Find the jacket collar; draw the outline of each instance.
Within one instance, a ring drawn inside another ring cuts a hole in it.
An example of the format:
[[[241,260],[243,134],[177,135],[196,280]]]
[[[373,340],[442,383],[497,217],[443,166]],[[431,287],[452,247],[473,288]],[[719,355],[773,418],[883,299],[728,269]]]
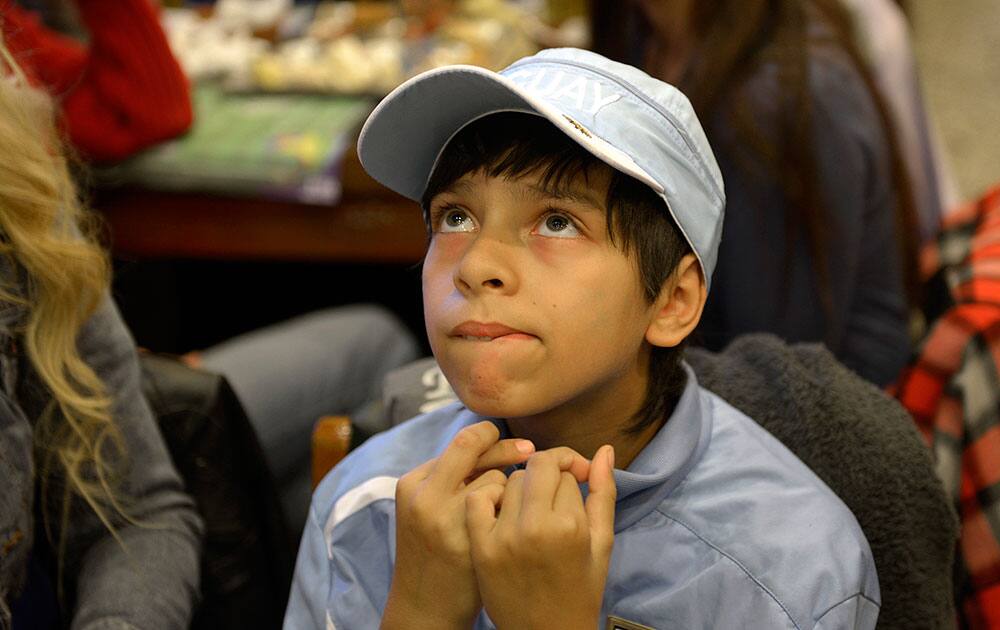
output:
[[[630,526],[650,512],[680,484],[701,456],[708,444],[712,423],[710,404],[703,395],[693,371],[685,361],[683,368],[686,373],[686,385],[669,419],[625,470],[616,469],[614,473],[618,494],[616,504],[615,531],[618,532]],[[490,419],[497,424],[503,438],[510,437],[510,432],[505,422]],[[464,425],[485,419],[470,413]],[[586,497],[586,485],[581,485],[581,489]]]
[[[693,370],[685,363],[683,367],[687,376],[685,387],[669,419],[625,470],[614,470],[618,493],[615,522],[615,532],[620,531],[630,526],[651,511],[680,484],[702,455],[709,442],[712,422],[710,403],[703,397]]]

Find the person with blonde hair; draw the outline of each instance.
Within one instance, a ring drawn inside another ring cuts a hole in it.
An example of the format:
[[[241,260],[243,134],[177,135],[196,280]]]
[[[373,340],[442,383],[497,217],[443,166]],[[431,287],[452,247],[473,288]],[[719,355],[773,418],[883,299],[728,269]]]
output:
[[[0,480],[0,628],[185,628],[198,590],[201,523],[171,462],[149,407],[141,394],[136,347],[109,295],[110,268],[108,257],[95,238],[94,221],[79,202],[55,120],[55,107],[47,95],[33,88],[0,39],[0,239]]]

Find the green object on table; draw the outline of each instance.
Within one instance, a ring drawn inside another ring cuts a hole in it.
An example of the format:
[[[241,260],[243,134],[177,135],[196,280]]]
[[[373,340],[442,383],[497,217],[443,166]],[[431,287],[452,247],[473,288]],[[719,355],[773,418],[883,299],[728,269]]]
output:
[[[375,103],[369,98],[302,94],[230,94],[213,85],[201,85],[194,90],[195,123],[186,135],[157,146],[119,165],[100,171],[101,180],[111,183],[163,190],[261,196],[317,203],[335,203],[341,194],[340,167],[345,151],[352,146],[356,131]]]

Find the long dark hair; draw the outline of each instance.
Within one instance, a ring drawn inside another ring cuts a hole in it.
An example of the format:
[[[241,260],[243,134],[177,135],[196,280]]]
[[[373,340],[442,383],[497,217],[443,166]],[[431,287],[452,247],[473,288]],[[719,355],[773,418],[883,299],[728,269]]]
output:
[[[790,208],[785,228],[788,253],[798,236],[805,236],[820,289],[820,297],[828,315],[832,310],[824,221],[825,211],[811,132],[813,109],[808,72],[810,39],[809,22],[814,16],[827,24],[830,42],[845,52],[872,96],[889,149],[895,200],[895,222],[906,292],[911,308],[920,304],[920,282],[918,270],[919,242],[915,202],[888,110],[854,40],[850,18],[837,0],[699,0],[692,2],[688,22],[683,28],[694,40],[693,49],[676,82],[688,96],[715,144],[718,140],[711,135],[711,125],[721,114],[762,162],[777,173]],[[593,49],[606,56],[657,73],[650,63],[655,39],[651,26],[635,1],[591,0]],[[777,142],[766,140],[756,127],[751,105],[741,101],[739,86],[765,61],[777,63],[780,91],[778,107],[779,136]]]

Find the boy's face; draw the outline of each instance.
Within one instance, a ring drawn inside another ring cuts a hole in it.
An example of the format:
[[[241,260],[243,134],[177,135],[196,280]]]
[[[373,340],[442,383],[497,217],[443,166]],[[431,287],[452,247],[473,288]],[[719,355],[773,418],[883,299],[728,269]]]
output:
[[[581,176],[560,191],[544,190],[538,174],[509,179],[477,173],[466,175],[431,200],[430,212],[433,234],[423,269],[423,290],[426,326],[433,352],[448,380],[467,407],[482,415],[505,418],[533,416],[559,409],[589,411],[611,404],[636,409],[645,400],[649,347],[644,338],[655,308],[644,299],[635,262],[609,241],[605,200],[611,172],[595,169],[587,179]]]

